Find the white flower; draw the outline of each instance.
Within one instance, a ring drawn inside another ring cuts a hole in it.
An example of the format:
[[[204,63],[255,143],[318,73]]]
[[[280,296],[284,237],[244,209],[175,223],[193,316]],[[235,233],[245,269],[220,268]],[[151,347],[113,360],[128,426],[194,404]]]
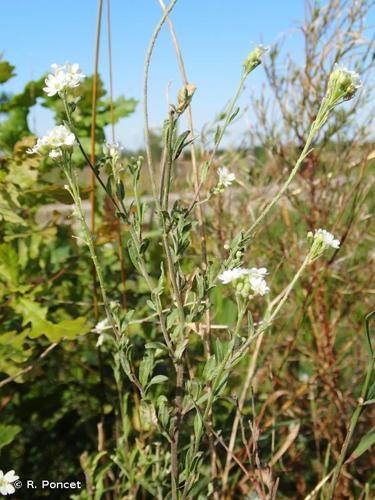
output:
[[[105,335],[104,334],[100,334],[96,343],[96,347],[101,347],[103,344],[105,339]]]
[[[57,75],[49,74],[45,80],[46,87],[42,88],[47,94],[49,96],[53,96],[57,93],[64,90],[66,88],[66,84],[64,76],[61,72],[60,74]]]
[[[106,318],[97,323],[98,324],[94,327],[95,332],[99,333],[98,339],[96,343],[96,347],[98,347],[102,346],[106,337],[104,331],[110,328],[110,326],[107,318]]]
[[[9,494],[11,494],[15,493],[15,488],[12,483],[18,480],[19,476],[15,475],[15,471],[14,470],[8,471],[5,475],[1,469],[0,471],[0,493],[5,496]]]
[[[247,297],[251,298],[252,295],[259,295],[263,296],[269,292],[270,290],[264,278],[268,273],[267,268],[261,267],[263,268],[252,268],[248,269],[244,268],[238,268],[227,270],[220,274],[218,277],[224,285],[236,281],[235,285],[236,293],[246,298]]]
[[[81,82],[85,77],[77,63],[73,64],[66,62],[65,64],[60,66],[56,64],[51,65],[54,72],[48,75],[45,81],[46,86],[43,90],[47,93],[48,96],[53,96],[58,93],[70,88],[74,88],[79,86]]]
[[[256,295],[260,295],[263,296],[269,292],[270,290],[266,282],[263,277],[259,276],[251,276],[250,274],[249,280],[250,286],[252,290]]]
[[[47,136],[45,136],[41,138],[38,138],[36,144],[31,148],[27,149],[27,151],[25,151],[29,154],[33,154],[41,152],[47,145]]]
[[[306,384],[306,382],[307,384],[310,378],[308,373],[302,372],[300,374],[299,372],[298,378],[301,382]]]
[[[235,174],[229,171],[227,167],[222,167],[218,169],[219,180],[219,184],[225,187],[229,187],[235,179]]]
[[[58,75],[62,74],[65,75],[66,82],[68,87],[73,88],[77,87],[80,83],[85,77],[85,76],[82,72],[78,63],[72,63],[66,62],[65,64],[60,66],[56,64],[53,64],[52,67],[55,71],[55,74]]]
[[[330,248],[338,249],[340,246],[340,241],[337,239],[335,239],[334,235],[324,229],[316,229],[314,235],[314,240],[319,239],[321,240],[325,248],[332,247]]]
[[[38,153],[42,154],[50,150],[55,150],[62,147],[72,147],[75,143],[75,135],[64,125],[60,125],[55,127],[51,130],[46,135],[41,138],[38,138],[37,142],[34,147],[27,150],[27,153],[32,154]],[[49,154],[52,158],[56,158],[57,151],[53,155]]]
[[[74,145],[75,141],[75,135],[64,125],[60,125],[55,127],[49,132],[47,136],[48,140],[48,144],[56,148],[64,146],[70,147]]]
[[[264,267],[260,268],[251,268],[248,270],[249,274],[251,277],[255,277],[264,278],[268,273],[267,269]]]
[[[248,270],[243,268],[234,268],[236,269],[232,269],[226,270],[218,276],[218,278],[223,284],[227,284],[247,274],[248,274]]]
[[[62,152],[61,149],[54,149],[50,151],[49,156],[50,158],[55,159],[60,158],[62,156]]]
[[[97,323],[96,327],[95,325],[95,330],[97,333],[101,333],[105,330],[109,328],[109,326],[108,319],[106,318]]]

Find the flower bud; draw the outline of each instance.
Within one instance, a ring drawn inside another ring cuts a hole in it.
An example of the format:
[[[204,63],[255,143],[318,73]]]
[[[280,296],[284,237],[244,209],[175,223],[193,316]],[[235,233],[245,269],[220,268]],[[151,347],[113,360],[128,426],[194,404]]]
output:
[[[328,83],[328,91],[333,102],[335,105],[340,99],[349,100],[354,96],[358,89],[362,87],[362,84],[358,74],[336,64],[334,70],[331,74]]]
[[[105,156],[109,156],[110,157],[115,161],[117,161],[121,156],[121,155],[123,148],[120,144],[116,142],[114,143],[108,143],[108,142],[103,145],[103,152]]]
[[[178,92],[177,101],[178,99],[177,113],[182,114],[186,109],[189,105],[195,92],[196,88],[197,87],[193,84],[187,84]]]
[[[243,65],[244,72],[246,76],[258,66],[262,63],[262,57],[265,52],[267,52],[267,48],[262,45],[259,45],[251,52],[250,53],[246,59]]]

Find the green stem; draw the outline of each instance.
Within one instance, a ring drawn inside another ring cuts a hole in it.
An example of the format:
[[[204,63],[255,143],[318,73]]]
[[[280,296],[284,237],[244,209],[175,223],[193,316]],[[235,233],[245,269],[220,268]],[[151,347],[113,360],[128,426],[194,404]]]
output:
[[[96,254],[91,232],[90,232],[87,224],[82,206],[76,174],[70,167],[64,169],[71,191],[77,212],[78,217],[80,221],[82,230],[84,234],[84,238],[85,242],[88,246],[90,254],[92,260],[97,274],[106,314],[109,321],[117,337],[119,338],[121,334],[119,327],[116,323],[110,310],[109,303],[106,292],[104,279],[101,267]]]
[[[167,141],[166,148],[167,154],[165,175],[163,175],[164,181],[162,185],[162,210],[168,210],[170,189],[171,181],[172,169],[173,165],[172,146],[173,139],[176,123],[171,112],[169,116],[169,129],[167,135]]]
[[[235,94],[230,103],[227,111],[226,112],[226,118],[220,132],[213,150],[211,154],[209,159],[208,166],[211,165],[215,157],[223,137],[230,122],[232,114],[233,114],[234,108],[243,90],[245,82],[247,78],[249,73],[243,71],[239,83],[238,87]]]
[[[156,27],[152,37],[150,43],[146,56],[144,66],[143,98],[144,112],[144,128],[146,148],[147,163],[154,200],[157,207],[159,203],[156,191],[156,186],[153,168],[149,123],[148,106],[148,78],[150,63],[155,43],[161,29],[165,21],[178,0],[172,0],[170,4],[164,12],[162,17]]]
[[[375,365],[375,359],[371,344],[369,332],[369,322],[371,318],[375,313],[375,311],[367,315],[365,320],[366,322],[366,330],[369,346],[369,358],[367,372],[361,391],[360,397],[356,408],[353,413],[345,439],[341,449],[339,459],[334,470],[334,474],[330,486],[328,494],[328,499],[331,500],[333,497],[339,476],[346,457],[348,448],[357,424],[359,418],[362,412],[367,396],[370,382]]]
[[[244,344],[236,351],[232,360],[233,361],[239,358],[247,351],[250,346],[250,344],[269,328],[288,298],[296,283],[309,263],[310,263],[311,253],[309,252],[296,274],[290,283],[285,289],[281,296],[280,300],[277,306],[273,311],[268,310],[266,314],[270,314],[269,318],[266,316],[267,319],[261,323],[254,334],[246,340]]]
[[[66,96],[63,96],[62,99],[64,107],[65,112],[67,117],[69,127],[71,131],[74,135],[82,155],[87,163],[94,174],[99,183],[109,197],[111,201],[114,205],[119,212],[119,208],[116,202],[112,196],[110,196],[104,183],[95,167],[91,162],[91,161],[83,147],[81,142],[78,136],[72,119],[71,114],[67,100]]]
[[[170,186],[173,166],[173,138],[175,127],[178,120],[174,118],[172,110],[169,116],[169,128],[167,131],[167,139],[165,147],[166,155],[166,168],[162,175],[161,190],[160,196],[161,200],[161,209],[159,213],[162,230],[162,241],[167,260],[168,274],[172,287],[173,297],[177,305],[179,328],[179,341],[181,344],[184,340],[185,323],[186,322],[183,303],[177,280],[177,273],[168,239],[168,232],[166,226],[164,215],[162,211],[168,211]],[[174,423],[171,430],[171,491],[173,500],[178,499],[179,470],[178,463],[178,448],[180,429],[182,418],[182,406],[184,379],[184,366],[181,357],[177,358],[174,362],[176,372],[175,405],[175,410]],[[179,343],[177,341],[177,349]]]
[[[113,197],[108,191],[106,187],[93,165],[91,163],[85,151],[76,134],[74,124],[72,120],[70,111],[65,97],[63,97],[64,108],[65,110],[69,125],[73,133],[74,133],[82,155],[90,167],[94,172],[100,184],[120,215],[126,216],[127,211],[121,200],[121,209]],[[145,263],[141,255],[138,250],[140,246],[140,242],[138,236],[130,223],[129,226],[129,230],[137,252],[138,260],[142,274],[145,279],[151,294],[153,290],[152,280],[147,271]],[[162,305],[158,296],[156,299],[157,310],[159,317],[163,336],[172,359],[174,359],[174,355],[172,345],[167,331],[165,318],[162,309]]]
[[[197,436],[195,436],[194,446],[192,456],[194,457],[198,452],[203,433],[203,428],[209,416],[214,400],[216,391],[220,383],[227,364],[230,359],[233,350],[229,348],[220,365],[218,372],[213,381],[212,386],[202,418],[202,425]],[[239,334],[243,318],[247,308],[247,304],[244,304],[240,301],[238,301],[238,312],[237,321],[233,337],[234,339]],[[192,476],[189,480],[190,470],[186,472],[188,478],[185,484],[182,496],[182,500],[186,498],[191,485],[195,478]]]
[[[139,267],[149,289],[152,294],[154,288],[152,282],[151,278],[148,272],[144,261],[139,251],[140,246],[140,242],[138,236],[136,232],[131,224],[129,224],[129,231],[135,247],[137,254]],[[173,348],[167,329],[164,315],[159,295],[153,295],[159,318],[162,332],[172,360],[174,361],[175,359]]]
[[[327,100],[323,99],[316,118],[311,127],[306,143],[294,167],[290,173],[286,181],[277,194],[267,205],[255,221],[245,233],[245,238],[251,237],[254,231],[277,203],[286,191],[297,173],[301,165],[308,153],[314,138],[326,120],[328,115],[328,107]]]
[[[207,169],[209,169],[214,159],[217,152],[222,139],[230,122],[231,117],[235,106],[243,90],[246,79],[250,73],[243,72],[237,89],[235,94],[230,103],[226,114],[226,118],[222,128],[221,129],[218,137],[211,154],[207,163]],[[196,191],[192,202],[188,210],[188,214],[192,211],[199,197],[200,191],[204,183],[204,179],[201,180]]]
[[[291,182],[292,182],[308,152],[315,134],[314,125],[311,129],[308,139],[299,158],[298,159],[288,178],[280,190],[275,197],[271,200],[258,217],[245,234],[245,238],[250,237],[255,230],[276,204],[287,190]]]
[[[290,283],[286,288],[276,308],[272,311],[271,315],[268,320],[271,324],[276,317],[288,298],[290,293],[308,265],[310,264],[310,252],[305,258],[302,264]]]

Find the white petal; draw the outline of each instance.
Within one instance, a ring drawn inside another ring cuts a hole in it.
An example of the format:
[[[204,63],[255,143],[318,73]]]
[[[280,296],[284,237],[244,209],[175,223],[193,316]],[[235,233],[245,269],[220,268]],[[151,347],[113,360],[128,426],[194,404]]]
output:
[[[11,482],[15,481],[15,480],[19,479],[19,476],[16,476],[14,470],[12,470],[8,472],[4,475],[4,480]]]
[[[15,493],[15,489],[13,485],[9,484],[8,484],[6,488],[7,490],[7,494],[11,494]]]

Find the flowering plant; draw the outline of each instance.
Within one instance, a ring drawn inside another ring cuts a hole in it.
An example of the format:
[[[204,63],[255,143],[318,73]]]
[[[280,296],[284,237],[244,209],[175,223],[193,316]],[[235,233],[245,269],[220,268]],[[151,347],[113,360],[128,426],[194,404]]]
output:
[[[364,182],[368,144],[353,148],[346,142],[347,114],[363,96],[357,74],[333,64],[338,55],[318,64],[319,57],[288,73],[291,95],[283,78],[276,79],[275,103],[281,105],[274,115],[261,107],[268,107],[267,98],[254,98],[259,126],[252,123],[247,132],[256,138],[249,149],[244,141],[239,148],[223,147],[222,140],[232,123],[244,118],[238,103],[255,69],[264,63],[267,77],[272,81],[274,68],[282,72],[275,47],[253,49],[240,70],[239,86],[214,123],[197,136],[192,117],[198,91],[188,80],[181,60],[182,88],[169,106],[158,145],[150,130],[148,112],[148,74],[154,43],[164,21],[173,26],[168,16],[173,0],[158,26],[146,57],[144,91],[146,149],[133,157],[117,142],[113,125],[111,142],[106,142],[103,127],[118,116],[120,102],[103,100],[98,77],[97,124],[88,109],[94,84],[75,64],[53,65],[53,70],[35,95],[55,111],[57,126],[36,140],[31,137],[16,146],[14,157],[6,160],[5,195],[0,200],[1,209],[17,189],[20,195],[5,215],[19,226],[5,230],[5,242],[0,245],[0,295],[6,299],[5,329],[17,329],[0,335],[0,366],[6,367],[5,350],[16,364],[31,362],[21,373],[9,363],[6,379],[0,383],[10,387],[4,413],[20,404],[27,408],[36,429],[44,417],[46,434],[55,433],[58,468],[71,474],[71,457],[79,454],[87,489],[73,495],[76,500],[93,496],[172,498],[269,498],[299,496],[328,487],[334,491],[344,465],[356,480],[355,489],[367,494],[365,463],[357,472],[350,464],[359,455],[356,449],[348,459],[348,447],[360,414],[371,402],[369,386],[374,358],[346,438],[336,414],[345,422],[352,409],[351,388],[345,386],[345,372],[355,381],[360,375],[360,351],[351,366],[349,354],[367,299],[361,288],[371,272],[363,273],[349,244],[367,224],[370,204],[364,202],[372,184]],[[0,425],[0,435],[19,436],[16,449],[8,448],[4,460],[20,470],[13,458],[21,447],[30,450],[34,474],[40,469],[35,445],[21,427]],[[304,27],[307,52],[319,37],[322,26],[314,19]],[[60,201],[48,204],[48,222],[39,214],[40,198]],[[27,395],[14,384],[32,376],[32,390]],[[357,244],[362,254],[371,237],[369,233]],[[37,214],[42,222],[25,226],[30,214]],[[369,436],[357,449],[363,450],[373,438]],[[12,487],[8,478],[1,483],[7,492]],[[87,187],[87,172],[96,181]],[[290,112],[299,102],[302,112]],[[76,317],[82,310],[88,322]],[[337,141],[328,139],[339,130]]]
[[[8,495],[15,493],[15,488],[13,484],[15,482],[19,479],[19,475],[15,475],[15,471],[14,470],[8,471],[8,472],[4,474],[2,470],[0,470],[0,493],[5,496]]]
[[[118,387],[119,405],[123,407],[123,372],[135,386],[152,422],[170,442],[171,478],[171,498],[177,498],[179,485],[182,481],[182,498],[189,497],[194,484],[193,479],[200,476],[199,463],[201,442],[214,404],[220,397],[222,390],[221,378],[229,376],[232,369],[245,355],[256,338],[263,335],[272,325],[304,270],[328,248],[338,249],[341,243],[328,231],[321,229],[315,231],[312,245],[296,275],[282,293],[267,306],[263,319],[256,330],[250,321],[247,327],[247,335],[243,337],[243,319],[247,313],[250,319],[252,299],[272,294],[266,280],[267,268],[246,268],[242,266],[247,245],[257,228],[286,190],[298,169],[313,138],[327,119],[332,106],[344,98],[352,97],[358,86],[357,77],[351,73],[336,69],[329,82],[327,93],[316,119],[312,126],[307,144],[288,179],[274,198],[269,202],[249,229],[232,243],[224,270],[218,274],[218,280],[234,287],[237,304],[237,324],[233,331],[229,328],[229,338],[224,357],[208,357],[209,370],[202,386],[193,390],[192,381],[188,380],[183,360],[189,345],[189,324],[200,321],[203,313],[209,311],[208,294],[216,285],[210,268],[205,275],[197,274],[193,281],[194,292],[187,288],[188,281],[184,274],[182,264],[192,228],[191,212],[199,204],[196,196],[190,209],[175,205],[171,210],[169,200],[175,162],[190,142],[189,131],[176,135],[177,125],[181,116],[189,107],[196,87],[188,84],[179,92],[176,106],[171,105],[164,132],[165,146],[160,189],[157,193],[150,151],[147,159],[155,206],[155,213],[158,218],[166,264],[166,272],[163,265],[156,288],[149,273],[145,253],[147,247],[143,220],[144,208],[138,194],[142,158],[130,163],[126,169],[121,168],[121,149],[117,143],[103,145],[103,164],[110,162],[111,174],[107,183],[102,179],[99,167],[90,163],[75,131],[74,120],[75,105],[71,106],[67,90],[79,86],[82,76],[78,65],[54,66],[55,74],[47,77],[45,90],[48,94],[57,93],[63,102],[66,113],[66,124],[57,126],[45,136],[40,138],[29,153],[47,154],[62,167],[68,183],[66,187],[75,205],[74,213],[81,225],[82,240],[88,247],[98,278],[106,318],[98,323],[94,330],[100,335],[96,346],[100,349],[106,341],[113,355],[114,376]],[[174,407],[168,409],[163,398],[156,399],[151,395],[150,386],[167,381],[167,375],[152,375],[155,368],[155,352],[151,346],[140,363],[138,374],[130,356],[131,342],[126,333],[129,318],[108,297],[105,279],[92,234],[87,224],[79,189],[75,167],[72,161],[72,148],[77,144],[112,204],[121,222],[126,222],[129,232],[129,254],[134,266],[149,288],[149,303],[158,318],[163,341],[158,343],[168,355],[176,377],[176,398]],[[184,472],[179,468],[179,435],[184,414],[196,411],[194,419],[194,435],[187,456]],[[236,177],[225,166],[218,169],[219,182],[215,192],[222,192],[231,186]],[[132,212],[125,204],[125,177],[131,175],[136,209]],[[259,63],[264,50],[260,49],[256,54],[249,54],[240,84]],[[170,307],[166,317],[162,300],[168,282],[170,287]],[[193,298],[193,307],[187,307],[188,298]]]

